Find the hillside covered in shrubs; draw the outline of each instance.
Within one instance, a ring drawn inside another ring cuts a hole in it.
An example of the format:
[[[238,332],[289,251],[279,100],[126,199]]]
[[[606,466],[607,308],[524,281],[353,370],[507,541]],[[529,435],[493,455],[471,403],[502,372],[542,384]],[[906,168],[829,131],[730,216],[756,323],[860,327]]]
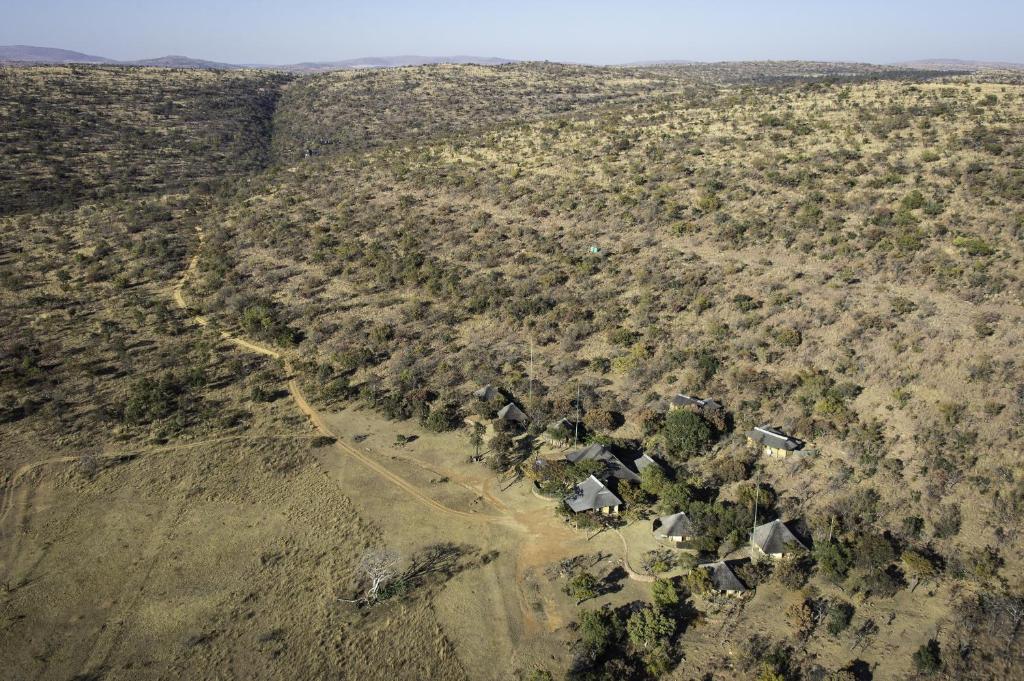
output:
[[[785,518],[807,549],[770,567],[747,564],[736,576],[762,599],[734,608],[712,597],[711,573],[670,552],[646,557],[646,573],[689,572],[653,582],[651,603],[583,610],[557,633],[573,640],[568,678],[697,678],[696,659],[717,679],[863,678],[869,655],[887,673],[984,679],[1009,677],[1021,654],[1024,391],[1024,87],[1009,73],[955,74],[836,64],[755,63],[614,68],[522,63],[493,67],[444,65],[289,76],[263,72],[69,66],[0,69],[0,323],[0,435],[9,443],[0,480],[57,453],[91,461],[106,447],[150,447],[307,428],[304,417],[283,405],[289,374],[323,410],[368,409],[402,425],[401,447],[421,433],[447,434],[500,474],[521,473],[543,498],[558,499],[598,466],[560,461],[528,470],[534,438],[606,446],[628,458],[647,454],[660,464],[622,487],[622,518],[564,517],[583,533],[685,512],[696,533],[685,548],[705,563],[743,551],[754,523]],[[309,449],[236,461],[269,486],[287,485],[319,465]],[[746,635],[743,653],[706,652],[693,599],[705,599]],[[804,442],[801,455],[772,461],[746,440],[750,427],[773,423]],[[440,669],[458,668],[426,598],[415,605],[420,642]],[[525,437],[498,429],[489,442],[465,417],[488,422],[510,401],[530,418]],[[306,581],[283,596],[317,609],[309,594],[325,592],[316,545],[302,545]],[[231,493],[204,488],[202,463],[179,497],[216,504],[250,485],[222,472]],[[251,562],[265,585],[287,582],[272,570],[297,552],[283,539]],[[288,363],[236,354],[222,330],[281,350]],[[332,549],[346,565],[377,531],[347,511],[353,540]],[[266,516],[298,523],[319,515],[275,491]],[[182,659],[196,664],[223,627],[189,633]],[[565,588],[579,607],[605,587],[577,570]],[[677,393],[714,398],[721,411],[667,410]],[[291,661],[284,628],[246,634]],[[260,599],[234,588],[217,616],[231,619]],[[375,643],[401,644],[384,620],[370,619]],[[190,310],[173,305],[174,291],[194,255],[195,272],[180,290]],[[333,637],[338,597],[331,589],[323,626]],[[501,388],[496,400],[472,396],[485,384]],[[914,612],[914,641],[896,612]],[[191,323],[193,310],[211,325],[201,331]]]

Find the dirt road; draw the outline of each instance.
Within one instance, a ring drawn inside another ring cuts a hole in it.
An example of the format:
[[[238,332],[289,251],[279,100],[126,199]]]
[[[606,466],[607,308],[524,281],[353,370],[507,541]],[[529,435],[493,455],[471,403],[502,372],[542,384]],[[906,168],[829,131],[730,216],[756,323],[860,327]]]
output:
[[[461,510],[441,502],[412,481],[396,473],[375,457],[346,442],[330,426],[326,417],[310,404],[299,383],[290,360],[277,350],[237,336],[226,330],[220,330],[220,338],[243,349],[281,361],[289,377],[287,389],[295,405],[310,421],[317,433],[334,440],[327,450],[356,461],[374,474],[400,489],[407,496],[433,512],[487,526],[508,528],[515,533],[512,568],[516,586],[510,590],[500,584],[493,585],[497,593],[495,605],[506,612],[492,614],[504,618],[509,628],[509,639],[520,642],[546,636],[564,625],[564,621],[550,595],[541,597],[546,603],[544,625],[540,622],[527,592],[528,584],[535,583],[545,566],[585,547],[587,542],[565,524],[554,519],[549,507],[528,509],[506,504],[499,499],[492,479],[470,479],[443,465],[428,465],[409,456],[393,457],[445,477],[448,482],[461,486],[476,495],[477,501],[486,503],[486,512]],[[173,300],[182,310],[190,310],[184,295],[185,286],[198,268],[198,256],[194,256],[173,289]],[[621,560],[630,579],[640,582],[653,581],[650,577],[637,573],[629,566],[625,552]],[[192,319],[198,326],[209,326],[210,320],[192,311]],[[625,538],[620,534],[624,552],[627,548]],[[513,644],[512,658],[519,656]]]

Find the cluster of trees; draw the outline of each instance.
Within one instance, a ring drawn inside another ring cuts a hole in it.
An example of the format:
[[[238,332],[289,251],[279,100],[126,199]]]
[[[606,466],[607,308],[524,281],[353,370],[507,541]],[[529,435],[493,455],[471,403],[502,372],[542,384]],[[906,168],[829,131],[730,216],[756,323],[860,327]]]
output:
[[[172,417],[180,425],[184,425],[184,420],[195,407],[196,391],[204,386],[206,381],[205,373],[200,369],[195,369],[184,375],[173,372],[167,372],[157,378],[143,377],[133,383],[128,390],[122,412],[124,422],[134,425],[146,425]]]
[[[303,78],[287,89],[277,115],[274,145],[276,157],[290,164],[304,157],[336,155],[434,138],[455,139],[495,127],[509,120],[542,120],[555,113],[563,115],[614,101],[635,101],[655,88],[669,87],[680,79],[677,74],[625,69],[608,70],[557,64],[509,64],[494,68],[432,66],[368,72],[339,71]],[[553,123],[552,132],[559,130],[559,122]]]
[[[567,679],[583,681],[613,678],[639,681],[658,678],[668,673],[678,661],[680,655],[674,641],[680,630],[680,622],[685,616],[686,599],[676,584],[668,580],[657,580],[652,585],[652,603],[635,607],[616,610],[607,607],[599,609],[581,611],[576,627],[578,638],[574,646],[574,657]]]
[[[128,195],[180,191],[200,186],[208,189],[263,167],[269,162],[271,122],[281,87],[290,76],[249,71],[154,70],[74,65],[4,69],[0,76],[0,101],[4,102],[5,138],[0,164],[0,215],[56,207],[71,207],[83,201],[103,201]]]

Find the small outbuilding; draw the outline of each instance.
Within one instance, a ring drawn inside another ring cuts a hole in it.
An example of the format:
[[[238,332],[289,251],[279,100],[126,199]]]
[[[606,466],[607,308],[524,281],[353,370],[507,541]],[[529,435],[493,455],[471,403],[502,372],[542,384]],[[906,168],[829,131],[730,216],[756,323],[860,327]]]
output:
[[[712,399],[703,399],[687,395],[681,393],[672,397],[669,403],[669,409],[674,410],[684,408],[703,413],[707,413],[720,411],[724,408],[722,404]]]
[[[527,424],[529,420],[525,413],[514,404],[510,402],[500,409],[497,413],[496,420],[523,426]]]
[[[669,401],[669,411],[683,409],[700,415],[720,430],[725,430],[727,426],[726,412],[722,404],[713,399],[704,399],[680,393],[672,397]]]
[[[680,393],[673,396],[669,402],[669,409],[674,410],[682,408],[690,408],[696,410],[702,409],[705,403],[705,400]]]
[[[490,384],[484,386],[473,392],[474,397],[485,402],[489,402],[495,399],[502,397],[502,392]]]
[[[726,561],[720,561],[713,563],[705,564],[701,566],[707,570],[711,583],[715,590],[719,591],[731,596],[740,594],[749,590],[738,577]]]
[[[806,546],[797,538],[781,520],[777,519],[755,527],[752,534],[752,546],[756,552],[773,559],[778,559],[797,550],[806,550]]]
[[[576,485],[572,493],[565,498],[565,502],[573,512],[578,513],[589,511],[598,511],[604,514],[617,514],[623,502],[595,476],[591,475],[590,477]]]
[[[668,516],[662,517],[654,521],[654,526],[653,530],[656,537],[660,539],[664,539],[678,543],[681,543],[692,539],[694,531],[691,521],[684,512],[680,512]]]
[[[762,425],[754,428],[746,433],[749,442],[760,447],[765,455],[783,459],[790,453],[800,449],[804,443],[798,439],[787,434],[781,430],[768,425]]]

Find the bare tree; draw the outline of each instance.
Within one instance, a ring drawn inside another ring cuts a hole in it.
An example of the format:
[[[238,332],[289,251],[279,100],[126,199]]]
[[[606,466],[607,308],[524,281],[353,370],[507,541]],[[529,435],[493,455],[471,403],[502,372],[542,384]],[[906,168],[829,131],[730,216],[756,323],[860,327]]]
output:
[[[387,549],[374,549],[368,551],[361,557],[359,565],[360,569],[370,582],[370,586],[367,591],[365,597],[368,602],[373,602],[377,600],[381,588],[387,585],[389,581],[397,575],[398,565],[400,557],[397,552]]]
[[[1008,643],[1012,643],[1016,638],[1021,626],[1024,621],[1024,597],[1007,594],[1003,594],[995,598],[995,606],[1007,617],[1009,626],[1003,628]]]

